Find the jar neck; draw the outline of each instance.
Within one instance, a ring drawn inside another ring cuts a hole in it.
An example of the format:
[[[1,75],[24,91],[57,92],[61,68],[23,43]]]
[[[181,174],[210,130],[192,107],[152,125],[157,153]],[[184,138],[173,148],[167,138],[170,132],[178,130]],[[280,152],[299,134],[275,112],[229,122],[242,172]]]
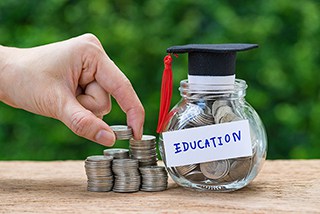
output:
[[[240,79],[236,79],[235,84],[231,85],[220,85],[218,86],[214,84],[198,84],[189,83],[188,80],[183,80],[180,82],[180,86],[179,88],[180,94],[183,98],[192,100],[193,99],[198,100],[196,99],[202,98],[215,100],[216,99],[222,98],[231,99],[235,99],[244,98],[246,94],[246,91],[247,85],[245,81]]]

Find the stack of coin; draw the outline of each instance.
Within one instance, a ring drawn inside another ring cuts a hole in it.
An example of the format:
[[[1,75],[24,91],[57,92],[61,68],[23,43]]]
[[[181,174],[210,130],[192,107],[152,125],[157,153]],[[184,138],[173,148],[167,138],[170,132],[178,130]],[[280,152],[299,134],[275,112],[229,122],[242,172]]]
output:
[[[141,191],[147,191],[151,192],[156,191],[162,191],[167,189],[168,181],[168,176],[164,166],[146,166],[144,167],[140,167],[139,169],[141,173],[142,178]]]
[[[134,192],[139,191],[141,180],[138,168],[139,164],[138,160],[130,159],[117,159],[113,160],[112,170],[114,174],[115,179],[113,189],[114,192]]]
[[[105,156],[112,156],[114,160],[115,159],[129,159],[129,151],[128,149],[114,148],[108,148],[110,149],[105,149],[103,152]]]
[[[156,144],[156,140],[155,136],[147,135],[143,135],[141,140],[136,140],[132,138],[130,140],[130,148],[131,158],[139,160],[139,163],[140,167],[145,166],[152,166],[157,165],[157,160]]]
[[[109,127],[113,130],[114,134],[115,132],[116,140],[129,140],[133,135],[133,133],[132,128],[124,125],[113,125],[115,126],[111,126]]]
[[[109,191],[112,189],[113,185],[113,175],[111,169],[111,165],[113,158],[109,156],[97,155],[95,156],[90,156],[86,158],[85,162],[85,166],[86,174],[88,179],[87,184],[88,184],[87,189],[89,191],[102,192]]]

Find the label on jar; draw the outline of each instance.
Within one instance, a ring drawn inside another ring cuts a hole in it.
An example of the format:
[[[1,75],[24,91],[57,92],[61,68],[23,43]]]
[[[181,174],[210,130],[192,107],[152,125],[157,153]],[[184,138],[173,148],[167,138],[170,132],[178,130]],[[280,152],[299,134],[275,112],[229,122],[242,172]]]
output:
[[[180,130],[164,132],[163,136],[166,164],[169,167],[181,166],[186,165],[212,161],[219,160],[241,157],[252,156],[252,147],[250,133],[250,129],[248,120],[240,120],[231,122],[211,125]]]

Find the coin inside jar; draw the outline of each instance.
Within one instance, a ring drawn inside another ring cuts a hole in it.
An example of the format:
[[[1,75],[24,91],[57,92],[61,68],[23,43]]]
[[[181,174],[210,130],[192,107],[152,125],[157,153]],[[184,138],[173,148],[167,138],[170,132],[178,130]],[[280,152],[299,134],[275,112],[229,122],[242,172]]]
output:
[[[215,114],[218,108],[220,108],[222,106],[229,106],[229,101],[227,100],[217,100],[213,102],[212,107],[212,114]]]
[[[230,169],[230,164],[228,160],[221,160],[217,161],[214,161],[202,163],[200,165],[200,169],[201,171],[207,178],[212,179],[218,179],[222,178],[228,174]]]
[[[234,180],[238,180],[242,179],[247,175],[250,170],[251,164],[252,159],[250,158],[240,158],[236,160],[231,164],[230,174],[229,172],[230,177]]]
[[[192,171],[185,175],[184,177],[189,180],[193,181],[197,181],[197,182],[206,180],[205,176],[204,175],[201,171],[195,170],[196,171]]]
[[[181,176],[182,174],[182,176],[187,174],[197,168],[197,165],[195,164],[191,164],[193,165],[188,165],[180,166],[176,167],[176,169],[179,173]]]

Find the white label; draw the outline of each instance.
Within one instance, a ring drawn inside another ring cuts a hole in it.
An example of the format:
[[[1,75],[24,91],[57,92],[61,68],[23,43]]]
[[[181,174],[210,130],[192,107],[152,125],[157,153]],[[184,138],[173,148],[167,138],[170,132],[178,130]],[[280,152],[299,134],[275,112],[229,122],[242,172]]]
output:
[[[249,124],[248,120],[241,120],[232,122],[205,126],[174,131],[164,132],[163,135],[166,163],[168,167],[180,166],[218,160],[241,157],[250,156],[252,155],[252,149]]]

